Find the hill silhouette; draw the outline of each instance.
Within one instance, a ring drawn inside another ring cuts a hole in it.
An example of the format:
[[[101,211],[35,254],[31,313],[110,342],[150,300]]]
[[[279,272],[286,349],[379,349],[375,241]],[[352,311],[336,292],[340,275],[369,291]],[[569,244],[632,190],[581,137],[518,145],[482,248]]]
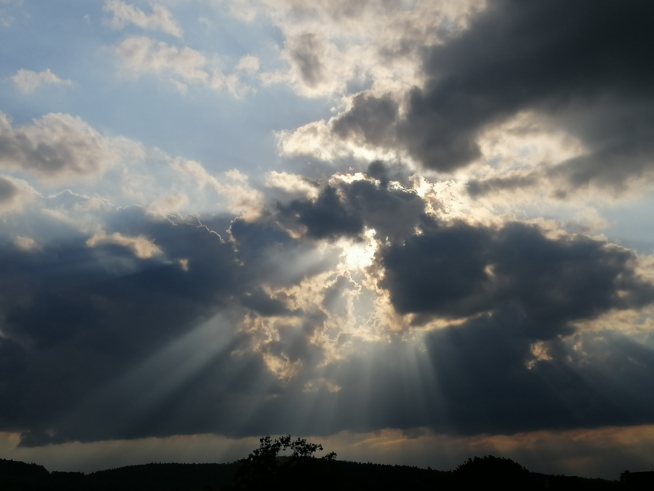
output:
[[[185,464],[157,463],[130,466],[84,474],[76,472],[48,472],[43,466],[15,461],[0,459],[0,489],[7,491],[103,491],[119,489],[123,491],[218,491],[222,489],[239,489],[232,486],[240,463],[218,464]],[[511,481],[512,472],[506,475],[496,469],[474,475],[472,484],[469,476],[464,476],[455,471],[439,471],[408,466],[350,462],[346,461],[334,461],[334,474],[330,482],[313,482],[313,477],[303,484],[305,488],[318,489],[322,488],[351,490],[432,489],[436,486],[442,490],[481,486],[488,487],[497,483],[503,483],[502,489],[526,489],[595,490],[623,489],[619,482],[570,476],[540,474],[526,471],[529,481],[521,484]]]
[[[318,459],[312,455],[323,447],[299,439],[292,441],[289,436],[274,440],[267,437],[261,438],[261,447],[240,461],[226,464],[183,464],[165,463],[128,466],[85,474],[78,472],[50,472],[40,465],[0,459],[0,490],[7,491],[112,491],[206,491],[259,489],[280,487],[286,491],[297,489],[381,490],[432,490],[477,489],[493,487],[514,490],[546,489],[568,490],[596,490],[625,489],[621,482],[565,476],[555,476],[531,472],[519,464],[509,459],[491,456],[470,458],[451,471],[439,471],[408,466],[337,461],[334,452]],[[280,456],[280,451],[291,450],[291,455]]]

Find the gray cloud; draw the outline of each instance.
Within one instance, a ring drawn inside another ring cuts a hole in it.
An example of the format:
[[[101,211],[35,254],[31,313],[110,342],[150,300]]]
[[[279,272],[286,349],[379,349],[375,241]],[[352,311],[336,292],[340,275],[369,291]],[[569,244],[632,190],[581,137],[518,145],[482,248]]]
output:
[[[511,307],[524,315],[525,336],[537,339],[549,339],[559,334],[570,334],[573,330],[570,323],[575,320],[592,319],[609,310],[641,307],[654,301],[654,287],[638,277],[633,268],[635,257],[631,252],[611,247],[607,244],[581,236],[549,240],[538,228],[518,223],[508,224],[498,230],[459,223],[453,225],[435,227],[407,240],[405,244],[392,246],[380,258],[386,274],[380,284],[389,290],[393,304],[399,312],[457,318],[463,318]]]
[[[336,188],[326,186],[321,192],[315,202],[307,200],[294,200],[288,205],[279,205],[282,216],[292,219],[296,219],[298,223],[306,227],[308,236],[316,239],[333,238],[339,236],[358,236],[363,230],[364,223],[361,217],[346,210],[338,196]]]
[[[0,177],[0,203],[4,203],[12,201],[19,193],[18,187],[10,180],[4,177]]]
[[[398,115],[398,104],[391,96],[375,97],[365,93],[360,93],[353,98],[353,107],[347,112],[336,119],[332,125],[332,131],[341,138],[349,138],[375,145],[391,147],[395,144],[396,122]]]
[[[117,160],[118,155],[111,140],[102,136],[80,119],[65,114],[49,114],[37,120],[31,125],[14,127],[6,116],[0,112],[0,167],[27,171],[44,178],[80,177],[97,175],[105,171],[108,165]]]
[[[401,163],[397,163],[392,165],[388,165],[381,161],[375,161],[370,163],[367,169],[367,174],[374,179],[379,180],[382,187],[387,188],[389,183],[392,181],[398,182],[405,187],[409,187],[409,177],[413,174],[407,166]]]
[[[200,323],[222,311],[248,289],[248,276],[236,262],[232,245],[222,241],[218,235],[196,224],[153,221],[138,208],[124,210],[113,218],[122,225],[116,230],[128,236],[136,229],[153,240],[164,252],[165,258],[139,259],[128,249],[111,244],[88,247],[82,238],[56,245],[44,246],[41,253],[31,253],[4,246],[0,252],[2,264],[6,265],[0,284],[0,314],[2,334],[0,348],[14,367],[2,374],[2,399],[12,402],[2,406],[0,417],[4,429],[23,432],[24,444],[38,444],[46,441],[85,440],[135,436],[134,430],[127,427],[117,429],[115,425],[129,414],[113,406],[90,410],[84,401],[173,342],[187,335]],[[128,384],[115,393],[116,404],[135,409],[124,397],[129,397],[130,389]],[[244,343],[234,333],[235,322],[225,323],[225,333],[235,344]],[[77,414],[80,420],[67,424],[67,414]],[[99,425],[97,417],[112,421],[112,425]],[[178,261],[183,259],[187,262],[185,269]]]
[[[506,190],[522,189],[532,187],[538,184],[540,176],[536,173],[527,173],[529,174],[506,177],[500,177],[478,180],[472,180],[467,183],[467,192],[473,197],[479,197],[499,191]]]
[[[6,266],[0,279],[0,397],[7,402],[0,407],[0,430],[21,432],[23,445],[213,432],[233,436],[273,433],[324,434],[347,430],[426,427],[448,433],[505,432],[651,422],[652,362],[651,351],[615,332],[576,333],[573,322],[593,319],[612,310],[637,309],[654,301],[654,287],[636,274],[636,257],[627,250],[581,236],[546,237],[539,228],[515,222],[500,228],[441,222],[425,214],[425,203],[417,194],[383,183],[390,176],[403,170],[374,165],[368,172],[380,176],[379,183],[364,180],[325,185],[317,200],[295,200],[251,222],[224,216],[209,217],[202,226],[195,218],[155,219],[136,206],[107,211],[103,221],[107,236],[145,237],[162,252],[147,257],[110,240],[88,247],[87,235],[43,245],[39,251],[24,251],[8,245],[0,246],[0,262]],[[315,252],[321,242],[344,236],[357,237],[363,227],[375,228],[381,247],[372,266],[398,314],[413,313],[419,318],[461,318],[463,323],[425,334],[414,342],[390,336],[391,343],[359,340],[351,332],[342,338],[353,345],[344,358],[330,364],[319,336],[339,336],[325,328],[330,317],[348,314],[345,296],[361,288],[354,276],[335,274],[313,311],[294,310],[268,291],[295,285],[313,275],[333,270],[337,259]],[[290,377],[279,377],[267,362],[270,357],[296,367]],[[284,230],[291,222],[305,226],[307,235],[296,238]],[[256,318],[274,334],[239,328]],[[539,341],[548,356],[536,357],[532,347]],[[222,238],[210,228],[227,229]]]
[[[408,93],[406,115],[400,116],[390,111],[388,96],[358,95],[352,108],[333,124],[334,133],[341,137],[361,139],[368,144],[405,149],[427,168],[448,172],[467,165],[482,155],[477,140],[485,129],[527,110],[545,114],[569,133],[581,139],[588,150],[588,155],[559,164],[549,177],[558,177],[573,188],[591,183],[608,187],[619,187],[629,180],[651,171],[654,152],[651,142],[654,119],[653,73],[646,46],[652,45],[652,5],[639,1],[618,4],[610,1],[588,2],[523,2],[512,0],[495,0],[472,22],[469,29],[443,45],[427,49],[423,68],[427,79],[424,89],[415,88]]]
[[[277,204],[282,223],[305,226],[308,236],[315,239],[334,238],[343,236],[360,237],[365,225],[374,230],[382,240],[388,239],[394,242],[414,234],[415,227],[425,219],[425,202],[415,193],[405,189],[389,189],[388,184],[390,179],[406,181],[405,167],[386,167],[379,161],[369,167],[368,173],[380,181],[379,185],[367,180],[361,180],[324,187],[315,201],[306,199],[294,200],[287,204]]]
[[[647,424],[652,422],[654,380],[650,374],[654,363],[654,353],[631,339],[614,332],[587,333],[574,339],[575,343],[554,339],[547,344],[553,359],[528,365],[533,358],[530,339],[524,336],[524,323],[522,314],[509,308],[462,324],[428,333],[422,346],[412,346],[398,340],[368,352],[362,344],[362,354],[355,355],[328,369],[325,375],[342,389],[337,392],[321,391],[308,395],[298,390],[304,380],[300,378],[277,397],[265,402],[246,427],[245,434],[254,435],[267,431],[307,434],[332,434],[342,430],[373,431],[383,428],[429,428],[438,433],[466,435],[479,434],[510,434],[518,432]]]
[[[325,48],[315,34],[311,33],[305,33],[288,40],[288,49],[291,60],[296,66],[304,83],[309,87],[314,88],[321,84],[324,78],[324,69],[321,58]]]

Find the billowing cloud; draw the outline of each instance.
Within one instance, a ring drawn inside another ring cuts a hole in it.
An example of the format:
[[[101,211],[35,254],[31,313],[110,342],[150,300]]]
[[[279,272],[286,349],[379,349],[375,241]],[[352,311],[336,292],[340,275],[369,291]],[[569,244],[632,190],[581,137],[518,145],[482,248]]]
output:
[[[28,239],[1,249],[3,263],[12,265],[2,279],[0,350],[16,370],[3,370],[1,387],[13,396],[0,415],[3,430],[21,432],[22,445],[213,432],[234,436],[286,431],[301,434],[331,434],[341,431],[423,427],[437,433],[461,435],[651,423],[651,401],[642,395],[651,382],[651,352],[621,331],[579,327],[617,311],[639,312],[654,301],[654,287],[641,273],[639,258],[629,251],[600,240],[515,222],[497,226],[442,220],[413,187],[405,168],[372,164],[367,175],[336,175],[322,183],[316,195],[298,197],[292,193],[255,217],[207,216],[202,219],[155,215],[139,207],[109,208],[95,214],[102,229],[91,236],[81,233],[65,242],[28,247]],[[206,186],[221,186],[201,165],[179,167]],[[622,366],[630,381],[616,375],[609,384],[600,377],[614,366]],[[311,418],[298,418],[293,408],[316,404]],[[235,170],[225,177],[243,187],[248,181]],[[399,331],[382,318],[386,312],[405,324]],[[593,401],[577,415],[568,409],[581,400]],[[68,390],[48,391],[66,379]],[[75,266],[61,268],[62,259]],[[32,390],[37,379],[42,390]]]
[[[114,29],[121,29],[129,24],[133,24],[145,30],[158,31],[177,37],[182,37],[183,31],[174,18],[171,12],[163,6],[159,4],[152,4],[152,13],[148,15],[133,5],[128,4],[119,0],[107,0],[104,5],[104,10],[113,14],[113,16],[109,23]]]
[[[550,118],[561,128],[583,142],[586,150],[583,155],[558,162],[551,168],[522,180],[510,179],[488,183],[494,187],[530,185],[538,178],[557,179],[573,189],[591,184],[611,188],[620,187],[631,180],[650,175],[652,164],[651,134],[653,98],[651,87],[652,72],[648,67],[644,46],[651,44],[650,7],[640,2],[628,9],[607,1],[590,7],[581,2],[571,6],[557,3],[539,4],[500,0],[493,2],[473,20],[466,31],[442,45],[430,47],[424,59],[425,84],[407,92],[402,113],[391,111],[388,99],[379,95],[356,96],[350,110],[335,120],[332,127],[336,136],[357,139],[370,146],[400,147],[426,168],[450,173],[484,157],[478,142],[483,132],[523,111],[534,111]],[[567,13],[553,33],[546,19],[558,19],[563,8]]]
[[[347,2],[321,2],[309,5],[294,0],[272,1],[266,0],[245,1],[235,0],[230,2],[234,15],[250,21],[262,14],[268,17],[283,33],[285,41],[279,55],[288,63],[288,68],[260,74],[264,83],[288,83],[300,94],[311,97],[349,93],[353,87],[372,85],[380,90],[410,86],[420,59],[420,50],[426,45],[438,44],[466,29],[471,17],[483,7],[483,2],[475,0],[459,2],[455,5],[448,2],[419,0],[410,4],[391,2],[376,4],[367,1]]]
[[[542,340],[571,332],[571,321],[594,318],[612,309],[625,309],[642,306],[654,301],[654,288],[634,271],[635,256],[627,251],[581,236],[574,237],[548,238],[536,227],[514,223],[497,230],[457,223],[444,227],[435,227],[407,240],[405,244],[390,248],[381,255],[386,274],[382,283],[390,291],[392,302],[400,312],[464,318],[508,308],[518,310],[524,318],[526,334]]]
[[[282,223],[300,225],[306,230],[307,236],[315,239],[336,238],[345,236],[361,237],[365,227],[373,230],[382,241],[400,241],[413,234],[416,226],[420,224],[426,212],[425,204],[412,189],[389,188],[384,171],[374,164],[372,168],[378,172],[382,184],[378,185],[366,179],[358,179],[348,183],[336,179],[332,185],[325,186],[315,200],[307,199],[298,199],[278,206]]]
[[[63,114],[49,114],[33,121],[31,125],[13,126],[9,118],[0,112],[0,166],[6,169],[26,171],[45,179],[54,179],[77,178],[99,175],[119,159],[118,145],[111,139],[104,137],[81,119]]]
[[[76,86],[77,84],[71,80],[61,78],[52,73],[49,69],[39,72],[23,69],[19,69],[11,78],[16,88],[23,93],[31,93],[43,85],[60,85],[72,87]]]

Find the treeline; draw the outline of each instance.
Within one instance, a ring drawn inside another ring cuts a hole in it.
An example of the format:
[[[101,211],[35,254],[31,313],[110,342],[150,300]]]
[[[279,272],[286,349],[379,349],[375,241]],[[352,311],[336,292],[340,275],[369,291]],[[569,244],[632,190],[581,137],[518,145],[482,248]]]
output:
[[[399,466],[317,459],[296,459],[294,464],[290,458],[277,458],[271,473],[259,480],[244,481],[238,477],[244,467],[242,462],[227,464],[153,464],[130,466],[86,474],[74,472],[48,472],[43,466],[8,460],[0,460],[0,489],[4,491],[155,491],[211,491],[243,489],[274,489],[280,485],[286,490],[300,489],[309,490],[335,489],[344,490],[442,490],[490,487],[499,486],[505,489],[556,489],[605,490],[621,488],[620,482],[564,476],[555,476],[532,473],[511,460],[488,456],[471,459],[451,471],[439,471],[407,466]]]

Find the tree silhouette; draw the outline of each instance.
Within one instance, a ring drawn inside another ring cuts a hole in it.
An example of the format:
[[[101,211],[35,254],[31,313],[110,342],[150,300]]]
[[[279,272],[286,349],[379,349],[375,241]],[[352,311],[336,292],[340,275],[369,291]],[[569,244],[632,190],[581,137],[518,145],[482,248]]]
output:
[[[270,436],[260,437],[260,446],[239,462],[240,466],[236,474],[235,483],[235,489],[263,489],[263,487],[274,487],[278,485],[286,490],[299,489],[305,489],[309,485],[314,489],[320,489],[329,485],[333,480],[333,468],[330,464],[336,459],[336,453],[331,452],[320,458],[314,457],[315,452],[324,450],[322,445],[308,442],[304,439],[298,438],[294,441],[289,434],[273,440]],[[290,456],[280,456],[280,452],[291,451]]]
[[[500,458],[492,456],[486,456],[482,458],[475,457],[466,461],[458,466],[453,473],[456,481],[462,485],[473,487],[498,485],[505,489],[529,489],[535,486],[530,477],[529,471],[517,463],[507,458]]]

